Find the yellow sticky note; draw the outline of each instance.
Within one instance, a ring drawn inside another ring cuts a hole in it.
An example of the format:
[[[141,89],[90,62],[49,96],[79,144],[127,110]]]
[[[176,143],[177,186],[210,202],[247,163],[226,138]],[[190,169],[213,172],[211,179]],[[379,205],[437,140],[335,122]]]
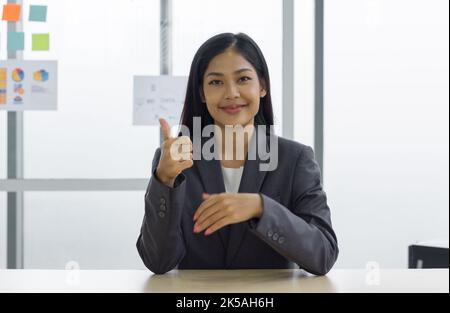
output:
[[[3,13],[2,20],[10,22],[16,22],[20,20],[21,5],[15,4],[7,4],[3,6]]]

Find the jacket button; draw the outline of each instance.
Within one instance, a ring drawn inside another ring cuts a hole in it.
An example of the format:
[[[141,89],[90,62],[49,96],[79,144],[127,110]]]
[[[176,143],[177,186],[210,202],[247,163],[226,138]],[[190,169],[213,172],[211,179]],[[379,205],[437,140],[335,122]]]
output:
[[[166,204],[166,200],[163,198],[160,199],[160,204]]]
[[[274,233],[272,237],[272,239],[276,241],[277,239],[278,241],[279,235],[278,233]]]
[[[269,230],[267,233],[268,238],[269,237],[272,237],[273,235],[273,231]]]
[[[162,211],[166,211],[166,207],[163,203],[161,206],[160,204],[160,210]]]
[[[164,218],[165,217],[165,213],[160,211],[159,213],[158,211],[158,215],[160,218]]]
[[[280,236],[278,240],[279,245],[280,244],[283,244],[285,241],[285,237],[281,236]]]

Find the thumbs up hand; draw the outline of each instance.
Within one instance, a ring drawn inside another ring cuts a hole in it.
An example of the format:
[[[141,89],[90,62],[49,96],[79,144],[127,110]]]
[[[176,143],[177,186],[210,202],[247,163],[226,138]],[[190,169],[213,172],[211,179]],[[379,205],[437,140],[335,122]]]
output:
[[[184,170],[193,166],[192,142],[188,136],[184,136],[175,138],[172,138],[170,134],[170,127],[168,123],[165,119],[162,118],[159,120],[164,140],[161,146],[161,157],[156,172],[157,178],[164,184],[170,187],[173,187],[176,177]]]

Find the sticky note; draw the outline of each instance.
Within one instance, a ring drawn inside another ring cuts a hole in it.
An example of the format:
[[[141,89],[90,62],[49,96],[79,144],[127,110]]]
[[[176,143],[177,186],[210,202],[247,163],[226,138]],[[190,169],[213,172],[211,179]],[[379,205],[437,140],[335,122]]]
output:
[[[21,5],[15,4],[7,4],[3,6],[3,13],[2,20],[12,22],[16,22],[20,20]]]
[[[37,5],[32,5],[30,6],[29,17],[29,21],[40,22],[46,22],[47,16],[47,6]]]
[[[23,51],[24,49],[24,33],[22,32],[8,32],[7,41],[7,50],[10,51]]]
[[[32,51],[48,51],[49,49],[49,40],[50,42],[49,34],[32,34]]]

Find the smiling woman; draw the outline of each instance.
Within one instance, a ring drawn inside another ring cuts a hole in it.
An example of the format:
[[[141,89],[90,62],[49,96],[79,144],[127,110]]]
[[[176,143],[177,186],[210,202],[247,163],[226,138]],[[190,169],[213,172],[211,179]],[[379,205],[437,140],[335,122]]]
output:
[[[264,56],[257,44],[246,34],[223,33],[210,38],[199,48],[192,62],[181,121],[182,126],[188,129],[191,136],[171,137],[168,124],[164,119],[160,120],[164,141],[155,154],[152,168],[153,172],[145,198],[145,215],[137,245],[139,253],[145,265],[153,272],[162,274],[176,267],[184,269],[291,268],[297,266],[316,274],[326,274],[336,261],[338,253],[337,239],[331,225],[330,212],[325,194],[322,188],[320,170],[310,147],[276,136],[273,130],[273,116],[269,72]],[[226,145],[228,127],[235,127],[243,132],[250,128],[258,127],[258,131],[250,131],[244,141],[245,158],[241,159],[234,153],[239,137],[245,134],[237,132],[231,139],[233,146]],[[210,140],[203,133],[212,126],[217,130],[210,133],[211,141],[217,141],[219,148],[214,159],[192,158],[198,149],[204,150]],[[262,161],[268,161],[257,152],[276,149],[277,164],[274,168],[262,169]],[[200,119],[202,131],[195,133],[196,119]],[[173,150],[182,151],[181,158],[173,158]],[[260,128],[268,130],[260,133]]]

